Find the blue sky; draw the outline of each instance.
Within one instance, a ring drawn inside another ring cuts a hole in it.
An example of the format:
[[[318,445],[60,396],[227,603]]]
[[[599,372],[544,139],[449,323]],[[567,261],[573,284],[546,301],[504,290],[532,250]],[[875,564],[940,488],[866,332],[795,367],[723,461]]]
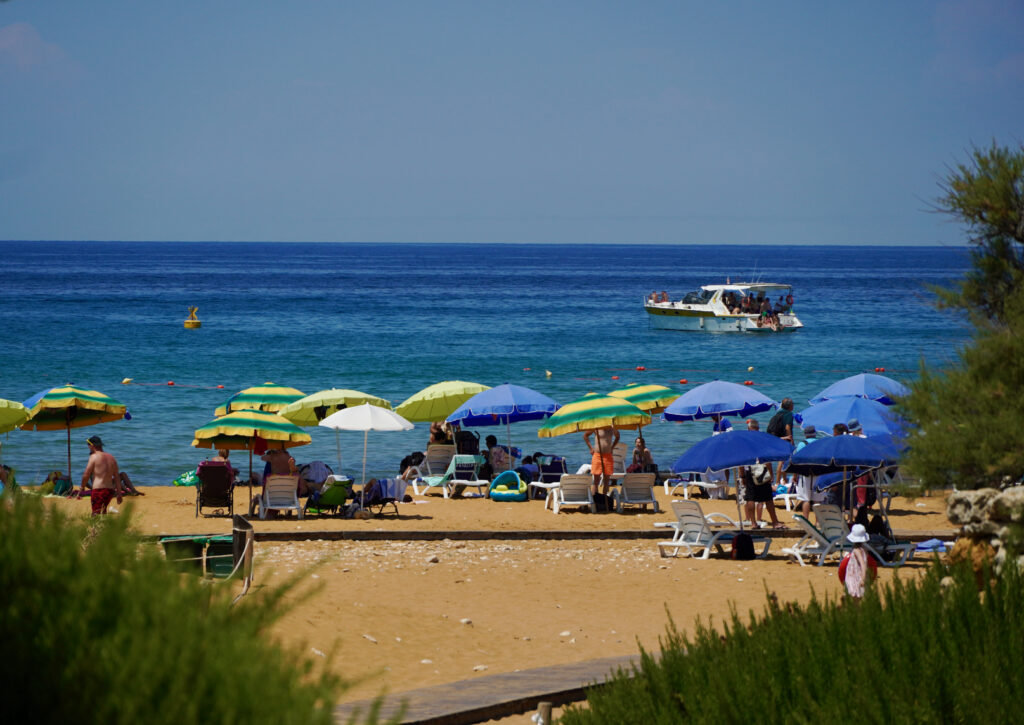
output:
[[[392,2],[136,1],[10,0],[0,3],[0,239],[648,243],[959,244],[962,229],[928,210],[950,165],[965,160],[971,145],[1024,144],[1024,4],[1016,0],[808,2]]]

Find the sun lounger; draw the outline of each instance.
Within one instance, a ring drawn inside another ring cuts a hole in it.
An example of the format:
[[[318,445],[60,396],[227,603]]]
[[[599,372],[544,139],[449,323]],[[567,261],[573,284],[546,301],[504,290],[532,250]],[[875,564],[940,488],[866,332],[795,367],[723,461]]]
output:
[[[816,526],[803,516],[799,514],[794,514],[794,521],[804,534],[794,545],[782,549],[781,553],[795,558],[801,566],[806,566],[805,558],[811,560],[813,556],[818,556],[818,566],[822,565],[830,554],[839,551],[836,542],[829,540]]]
[[[817,504],[813,508],[817,521],[817,527],[828,541],[835,542],[835,549],[848,550],[854,545],[847,540],[849,530],[842,511],[838,506],[829,504]],[[879,564],[887,567],[900,566],[913,557],[914,547],[913,543],[900,543],[872,534],[871,541],[862,545],[875,557]]]
[[[566,506],[587,506],[591,513],[597,512],[591,489],[594,477],[588,475],[574,474],[563,474],[560,479],[558,487],[555,491],[555,496],[553,504],[553,513],[558,514],[561,509]]]
[[[708,559],[713,547],[720,553],[724,553],[723,543],[731,543],[733,538],[739,531],[731,529],[712,529],[699,504],[691,500],[675,500],[670,503],[677,520],[666,525],[674,530],[672,541],[658,541],[659,552],[662,557],[677,556],[682,548],[689,557],[696,558],[699,552],[701,559]],[[771,542],[770,538],[752,535],[754,546],[764,544],[763,549],[757,556],[762,559],[767,555]]]
[[[266,477],[263,492],[258,500],[258,514],[260,519],[266,519],[268,512],[272,510],[280,511],[295,510],[298,518],[302,520],[304,513],[297,494],[298,474],[293,475],[271,475]]]
[[[323,488],[319,491],[313,493],[306,499],[305,510],[306,515],[314,514],[321,515],[328,513],[337,515],[347,502],[351,494],[352,479],[345,476],[329,475],[324,482]]]
[[[652,505],[654,514],[659,512],[659,507],[654,495],[655,473],[627,473],[622,478],[620,487],[611,493],[616,502],[616,511],[621,514],[625,505],[640,505],[646,511],[648,504]]]
[[[403,501],[408,482],[401,478],[377,478],[368,482],[362,494],[362,507],[377,515],[382,515],[386,507],[390,505],[394,510],[395,515],[399,514],[397,503]]]

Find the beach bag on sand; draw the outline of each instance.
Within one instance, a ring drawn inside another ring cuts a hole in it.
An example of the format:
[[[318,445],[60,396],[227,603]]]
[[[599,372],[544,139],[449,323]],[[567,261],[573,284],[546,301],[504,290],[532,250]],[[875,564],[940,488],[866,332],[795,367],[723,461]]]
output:
[[[614,503],[610,496],[602,493],[594,493],[593,498],[596,512],[611,512],[614,508]]]
[[[735,535],[732,540],[732,545],[731,558],[737,560],[751,560],[755,558],[755,553],[752,536],[744,532],[740,532]]]

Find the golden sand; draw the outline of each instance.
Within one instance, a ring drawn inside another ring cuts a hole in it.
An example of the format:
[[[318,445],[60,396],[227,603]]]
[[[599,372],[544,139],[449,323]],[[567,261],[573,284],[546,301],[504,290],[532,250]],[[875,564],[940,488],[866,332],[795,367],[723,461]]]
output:
[[[715,556],[708,560],[662,559],[653,540],[460,540],[454,537],[437,541],[333,541],[257,542],[254,588],[267,586],[312,564],[293,609],[273,628],[277,636],[317,657],[336,648],[333,668],[345,676],[362,680],[345,694],[344,701],[367,697],[385,690],[392,693],[479,676],[616,655],[636,654],[638,647],[656,648],[671,615],[679,629],[691,632],[696,618],[721,622],[733,606],[740,613],[763,610],[767,590],[783,601],[807,602],[813,590],[819,597],[840,595],[836,564],[801,567],[776,553],[788,542],[775,541],[768,559],[738,562]],[[446,500],[433,494],[400,506],[400,514],[364,520],[319,518],[252,521],[257,532],[373,531],[544,531],[651,530],[655,521],[670,521],[669,513],[553,513],[540,501],[501,503],[483,499]],[[145,496],[128,498],[136,528],[144,534],[230,533],[231,525],[227,518],[196,518],[194,489],[150,486]],[[950,530],[943,496],[894,500],[891,525],[898,531]],[[880,578],[918,576],[926,564],[922,558],[899,570],[883,569]],[[74,515],[88,516],[89,502],[48,499]],[[736,518],[735,501],[701,502],[705,512],[720,511]],[[240,488],[236,511],[244,513],[247,491]],[[669,498],[659,489],[663,510]],[[780,519],[788,522],[792,516],[782,509]]]

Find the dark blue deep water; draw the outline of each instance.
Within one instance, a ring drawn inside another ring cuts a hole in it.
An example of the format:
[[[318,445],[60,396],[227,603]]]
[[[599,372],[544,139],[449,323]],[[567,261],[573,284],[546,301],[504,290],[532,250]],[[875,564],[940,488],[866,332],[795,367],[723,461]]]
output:
[[[45,388],[70,382],[107,393],[127,404],[134,419],[72,431],[74,477],[79,478],[86,458],[85,437],[99,433],[124,467],[141,484],[166,484],[209,452],[191,448],[192,430],[212,418],[214,408],[239,389],[270,380],[310,393],[329,387],[355,388],[399,402],[426,385],[451,378],[496,385],[508,381],[538,389],[564,404],[592,390],[606,392],[632,381],[656,382],[683,389],[708,380],[752,381],[771,398],[793,397],[799,411],[810,397],[840,377],[881,367],[897,379],[912,379],[922,360],[934,367],[949,362],[970,333],[959,317],[935,310],[927,285],[951,283],[968,268],[967,251],[959,248],[885,247],[258,244],[252,243],[0,243],[0,304],[4,317],[0,357],[0,397],[22,401]],[[792,283],[803,331],[782,335],[686,333],[650,330],[641,299],[652,290],[668,290],[673,298],[702,284],[724,282],[727,277]],[[4,462],[17,468],[21,483],[30,483],[65,465],[65,432],[14,432],[2,437]],[[426,444],[426,424],[409,433],[370,433],[368,473],[393,473],[401,456]],[[647,428],[648,443],[663,467],[710,430],[708,423],[657,423]],[[563,454],[579,464],[586,450],[577,436],[540,441],[534,423],[512,426],[513,442],[527,449]],[[311,428],[314,444],[294,450],[299,461],[336,458],[333,432]],[[357,474],[363,435],[351,432],[341,436],[346,472]],[[198,306],[202,329],[188,332],[181,325],[190,304]]]

